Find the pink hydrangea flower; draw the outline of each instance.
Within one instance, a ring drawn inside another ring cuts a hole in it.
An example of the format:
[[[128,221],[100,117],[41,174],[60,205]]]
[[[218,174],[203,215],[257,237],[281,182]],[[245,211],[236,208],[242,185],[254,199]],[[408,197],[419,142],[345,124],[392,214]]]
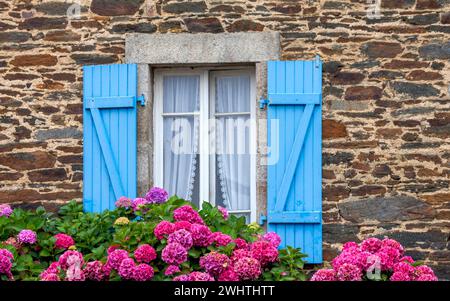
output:
[[[149,202],[144,198],[135,198],[132,202],[131,207],[132,207],[134,211],[142,210],[145,205],[149,204]]]
[[[229,216],[229,214],[226,208],[222,207],[223,206],[219,206],[217,207],[220,212],[221,212],[222,216],[225,219],[223,220],[227,220]]]
[[[35,244],[37,241],[37,235],[34,231],[26,229],[20,231],[17,237],[17,240],[22,244]]]
[[[127,251],[121,249],[117,249],[113,251],[108,255],[107,262],[106,264],[110,267],[115,270],[118,270],[123,260],[127,259],[129,257]]]
[[[192,224],[190,222],[184,221],[178,221],[174,223],[175,231],[178,230],[183,229],[189,231],[190,231]]]
[[[192,224],[191,228],[191,232],[193,240],[194,246],[204,247],[208,246],[209,242],[209,238],[211,234],[210,230],[207,226],[199,224]]]
[[[313,275],[310,281],[335,281],[337,280],[336,276],[336,272],[332,269],[320,269]]]
[[[46,281],[51,282],[60,281],[60,277],[57,274],[53,273],[48,273],[44,274],[41,274],[40,279],[42,281]]]
[[[194,210],[191,206],[187,205],[184,205],[174,210],[173,214],[175,221],[187,221],[191,223],[204,224],[204,223],[198,212]]]
[[[160,240],[164,238],[165,236],[170,234],[174,232],[175,231],[175,227],[174,224],[167,221],[162,221],[155,227],[154,232],[155,236]]]
[[[383,246],[376,254],[380,258],[381,268],[382,271],[388,271],[393,269],[394,264],[398,262],[400,258],[401,254],[399,250],[395,248],[387,246]]]
[[[343,245],[342,251],[354,250],[356,250],[354,249],[359,250],[359,245],[355,242],[348,242]]]
[[[271,243],[267,241],[257,241],[253,243],[252,243],[250,247],[250,251],[252,255],[252,257],[256,259],[260,262],[263,267],[270,263],[276,262],[278,259],[278,251],[276,247]]]
[[[200,267],[204,269],[209,274],[217,277],[220,274],[225,271],[225,270],[230,264],[230,260],[227,255],[216,252],[213,251],[205,255],[200,258]]]
[[[436,276],[428,274],[425,274],[421,275],[414,280],[416,281],[438,281],[438,278]]]
[[[415,262],[413,258],[410,256],[403,256],[400,260],[400,261],[405,262],[413,263]]]
[[[434,271],[429,267],[425,265],[421,265],[421,266],[416,267],[414,273],[414,277],[416,281],[436,281],[438,280],[434,273]]]
[[[361,281],[362,279],[362,274],[361,269],[357,266],[352,264],[344,263],[339,268],[336,272],[336,276],[337,280],[342,281]]]
[[[118,272],[119,275],[122,279],[127,280],[132,280],[133,278],[133,274],[135,266],[136,266],[134,260],[130,258],[125,258],[127,259],[123,259],[119,267]]]
[[[175,277],[171,280],[176,281],[189,281],[189,275],[180,275]]]
[[[5,256],[11,260],[15,259],[14,258],[13,254],[8,250],[6,249],[0,249],[0,256]]]
[[[170,234],[167,241],[169,244],[173,243],[177,243],[181,245],[186,249],[189,250],[193,245],[193,241],[192,236],[190,232],[184,229],[180,229]]]
[[[281,242],[281,238],[277,233],[273,232],[269,232],[265,234],[264,234],[262,238],[267,241],[271,243],[275,248],[278,248],[280,246]]]
[[[376,238],[368,238],[361,243],[361,250],[369,252],[373,254],[379,251],[380,247],[381,249],[382,242],[380,239]]]
[[[153,269],[150,265],[144,263],[137,265],[133,270],[133,277],[132,275],[133,280],[138,281],[149,281],[153,278],[154,274],[154,270]]]
[[[409,275],[411,277],[414,275],[415,269],[412,265],[406,262],[399,262],[394,264],[393,269],[394,273],[398,272]]]
[[[157,187],[152,187],[147,193],[145,197],[145,198],[148,202],[153,203],[161,204],[166,202],[168,198],[168,193],[164,189]]]
[[[66,270],[69,268],[71,259],[70,261],[69,259],[71,257],[77,257],[79,262],[80,262],[82,266],[83,262],[83,256],[80,252],[73,250],[69,250],[67,251],[66,251],[60,256],[58,261],[59,265],[62,269]]]
[[[11,280],[12,276],[11,270],[12,266],[12,261],[10,257],[5,255],[0,255],[0,275],[3,275],[1,274],[8,276]]]
[[[72,237],[68,235],[63,233],[58,233],[60,234],[57,234],[53,237],[56,239],[55,244],[55,248],[58,249],[67,249],[75,244],[75,243]]]
[[[237,261],[242,258],[247,257],[252,257],[250,250],[242,249],[235,249],[233,252],[231,259],[233,263]]]
[[[411,281],[411,278],[409,274],[405,273],[398,271],[400,272],[394,272],[390,278],[390,281]]]
[[[115,203],[116,208],[128,208],[132,206],[132,200],[128,198],[123,196],[119,198]]]
[[[176,265],[169,265],[165,271],[164,275],[169,276],[180,272],[180,268]]]
[[[10,245],[14,247],[16,249],[20,248],[20,244],[15,237],[9,237],[6,241],[2,242],[6,245]]]
[[[113,245],[109,247],[108,246],[107,253],[108,255],[114,251],[115,250],[121,247],[118,245]]]
[[[189,280],[187,281],[214,281],[214,278],[210,275],[207,273],[200,272],[196,271],[189,273]]]
[[[134,252],[134,256],[137,262],[142,263],[149,263],[157,257],[157,253],[153,247],[147,244],[143,244],[138,247]]]
[[[261,267],[260,263],[257,259],[248,257],[245,257],[241,258],[235,262],[233,267],[235,272],[238,276],[240,280],[254,280],[258,278],[261,274]]]
[[[208,244],[212,245],[221,246],[225,246],[232,242],[234,242],[233,241],[232,237],[228,235],[221,232],[215,232],[211,234],[208,239]]]
[[[82,257],[78,256],[78,254],[70,254],[67,258],[66,263],[67,265],[66,276],[65,280],[70,281],[85,281],[85,277],[84,273],[82,269],[83,262],[84,262]]]
[[[186,261],[188,256],[188,252],[187,251],[181,244],[177,243],[170,243],[163,249],[162,254],[162,260],[167,263],[173,265],[179,265]]]
[[[219,281],[239,281],[239,277],[238,276],[235,272],[233,268],[230,266],[226,269],[219,275],[218,280]]]
[[[13,209],[7,204],[0,204],[0,217],[4,216],[7,217],[11,217],[9,216],[13,213]]]
[[[104,265],[99,261],[93,261],[87,263],[83,271],[85,276],[87,280],[96,281],[101,281],[105,280],[109,278],[109,269],[105,269]]]
[[[386,238],[382,240],[381,247],[380,249],[387,247],[389,247],[398,250],[399,254],[399,256],[403,256],[404,252],[404,249],[400,243],[395,240],[387,238]]]
[[[362,251],[357,247],[352,246],[344,249],[337,257],[333,259],[332,264],[333,268],[337,271],[341,265],[346,264],[350,264],[355,265],[362,270],[364,270],[370,266],[373,262],[368,259],[373,257],[373,255],[366,251]]]
[[[236,238],[234,241],[235,245],[236,245],[236,249],[249,249],[249,245],[244,239],[240,238]]]

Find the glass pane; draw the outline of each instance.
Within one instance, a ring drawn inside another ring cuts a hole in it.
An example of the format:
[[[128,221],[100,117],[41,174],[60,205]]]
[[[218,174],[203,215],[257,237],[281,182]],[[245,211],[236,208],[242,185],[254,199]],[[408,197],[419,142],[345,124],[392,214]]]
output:
[[[164,138],[163,154],[164,176],[164,186],[171,195],[176,195],[187,200],[192,200],[198,207],[199,191],[199,178],[198,173],[199,169],[198,165],[199,161],[198,150],[198,131],[199,123],[197,117],[164,117],[164,130],[163,134]]]
[[[184,113],[195,112],[199,110],[199,97],[200,75],[177,75],[175,76],[164,76],[163,81],[163,113]]]
[[[216,144],[217,149],[216,160],[216,169],[219,183],[216,186],[216,204],[220,204],[230,210],[250,210],[250,190],[251,180],[250,173],[251,169],[250,144],[250,123],[248,116],[235,116],[233,117],[221,117],[216,120]]]
[[[216,91],[216,112],[219,113],[242,112],[250,112],[250,75],[234,75],[232,76],[220,76],[216,77],[216,81],[215,85]]]

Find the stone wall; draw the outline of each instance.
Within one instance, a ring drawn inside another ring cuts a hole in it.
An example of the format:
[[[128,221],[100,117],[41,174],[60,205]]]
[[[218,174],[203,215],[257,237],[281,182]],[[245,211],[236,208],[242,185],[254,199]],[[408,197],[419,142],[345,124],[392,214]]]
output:
[[[80,0],[80,17],[69,19],[65,12],[74,1],[0,0],[0,202],[32,207],[41,204],[51,208],[68,200],[81,198],[82,176],[82,140],[81,65],[124,62],[124,34],[131,32],[155,33],[200,32],[277,31],[281,32],[283,60],[310,59],[319,53],[324,61],[324,165],[323,170],[325,259],[330,259],[343,241],[361,239],[367,235],[389,236],[402,242],[411,254],[435,267],[441,276],[449,279],[450,253],[449,249],[450,211],[449,181],[450,177],[450,0],[383,0],[380,19],[369,18],[367,0],[314,1],[264,0],[181,1],[149,0]]]

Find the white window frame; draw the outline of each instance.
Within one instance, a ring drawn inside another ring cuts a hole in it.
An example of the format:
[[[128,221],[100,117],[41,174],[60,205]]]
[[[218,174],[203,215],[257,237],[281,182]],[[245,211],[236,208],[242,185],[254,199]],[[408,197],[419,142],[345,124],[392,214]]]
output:
[[[250,130],[250,139],[251,165],[250,174],[251,178],[250,199],[250,210],[238,211],[230,211],[230,213],[250,213],[250,222],[257,222],[256,211],[256,150],[257,146],[256,127],[256,90],[255,67],[241,67],[227,66],[229,67],[169,68],[159,68],[154,70],[154,91],[153,116],[154,138],[153,181],[155,186],[163,187],[164,179],[163,156],[163,117],[170,114],[163,114],[163,77],[169,75],[200,75],[200,111],[196,114],[189,113],[189,115],[199,116],[199,137],[203,137],[199,140],[199,173],[200,171],[199,203],[200,209],[203,202],[211,202],[214,206],[215,198],[215,175],[215,170],[214,157],[210,155],[210,135],[209,131],[210,127],[209,123],[214,113],[215,87],[214,83],[215,77],[219,74],[231,74],[236,75],[249,74],[251,83],[250,91],[250,119],[252,123]],[[176,113],[177,117],[183,115]]]

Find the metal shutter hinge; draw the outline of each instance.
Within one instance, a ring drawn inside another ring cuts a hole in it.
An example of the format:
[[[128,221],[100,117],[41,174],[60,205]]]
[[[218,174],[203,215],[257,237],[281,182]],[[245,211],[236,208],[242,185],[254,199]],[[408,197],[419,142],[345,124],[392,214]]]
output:
[[[145,106],[146,104],[145,96],[143,94],[139,96],[137,96],[136,100],[141,103],[141,106]]]
[[[267,220],[267,216],[265,216],[265,215],[261,213],[260,216],[259,221],[259,225],[261,226],[265,225],[264,224]]]
[[[261,98],[259,101],[260,107],[261,110],[265,109],[269,103],[269,101],[270,100],[266,99]]]

